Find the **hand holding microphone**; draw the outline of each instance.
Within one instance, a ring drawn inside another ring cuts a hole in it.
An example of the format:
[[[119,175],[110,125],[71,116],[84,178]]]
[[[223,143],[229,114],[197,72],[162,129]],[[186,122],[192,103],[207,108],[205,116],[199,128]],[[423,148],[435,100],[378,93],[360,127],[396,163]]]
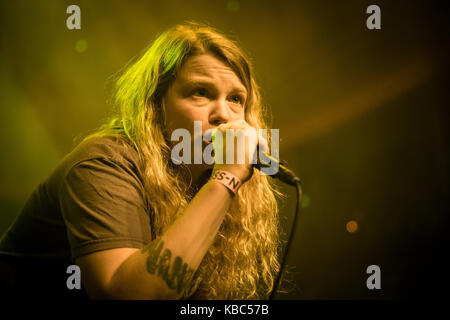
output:
[[[256,130],[243,120],[237,120],[222,124],[213,129],[209,129],[204,132],[204,140],[213,144],[214,150],[214,158],[215,160],[214,171],[219,170],[230,172],[239,178],[243,183],[252,177],[253,169],[252,163],[255,163],[255,157],[257,157],[257,152],[258,148],[263,148],[264,152],[267,150],[267,142],[262,136],[257,134]]]
[[[213,129],[209,129],[204,132],[204,140],[213,143],[215,155],[215,163],[214,170],[221,170],[228,171],[236,175],[244,182],[250,179],[253,172],[253,168],[257,168],[263,172],[288,184],[294,186],[301,181],[291,170],[286,167],[277,159],[268,154],[268,141],[244,120],[236,120],[219,126]],[[232,150],[227,150],[227,143],[231,143],[226,140],[232,138]],[[232,129],[229,135],[226,134],[227,129]]]

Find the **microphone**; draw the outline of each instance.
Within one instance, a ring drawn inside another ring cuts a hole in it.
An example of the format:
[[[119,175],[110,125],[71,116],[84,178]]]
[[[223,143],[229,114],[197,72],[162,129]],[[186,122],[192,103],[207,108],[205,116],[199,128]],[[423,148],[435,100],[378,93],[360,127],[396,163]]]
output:
[[[265,153],[260,153],[260,156],[262,156],[256,164],[253,164],[253,167],[259,170],[264,167],[270,168],[272,166],[271,163],[277,163],[278,171],[270,177],[276,178],[285,183],[296,187],[296,184],[301,182],[299,178],[295,174],[292,170],[289,169],[279,161],[269,155]]]
[[[260,157],[255,164],[252,164],[253,167],[259,170],[263,168],[272,168],[274,163],[276,168],[278,166],[278,171],[270,176],[273,178],[276,178],[285,183],[290,185],[295,186],[302,181],[297,177],[293,171],[289,169],[282,163],[278,160],[272,157],[266,153],[259,152]],[[209,142],[212,142],[212,135],[213,129],[209,129],[204,132],[203,139]]]

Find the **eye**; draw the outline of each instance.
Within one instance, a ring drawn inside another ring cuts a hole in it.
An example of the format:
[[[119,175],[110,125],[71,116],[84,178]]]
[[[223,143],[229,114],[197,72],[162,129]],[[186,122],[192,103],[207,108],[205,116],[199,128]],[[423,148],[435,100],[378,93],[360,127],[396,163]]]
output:
[[[244,100],[242,96],[238,95],[233,95],[230,100],[232,100],[230,101],[236,104],[240,104],[242,105]]]
[[[193,96],[202,97],[206,97],[207,95],[207,90],[203,88],[197,88],[193,90],[192,94]]]

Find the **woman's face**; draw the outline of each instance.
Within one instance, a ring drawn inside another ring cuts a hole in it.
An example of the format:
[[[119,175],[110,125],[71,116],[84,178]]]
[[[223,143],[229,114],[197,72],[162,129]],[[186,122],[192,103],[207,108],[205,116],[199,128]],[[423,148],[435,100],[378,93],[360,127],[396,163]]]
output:
[[[200,121],[202,125],[202,132],[220,125],[234,120],[245,119],[244,107],[247,97],[247,90],[233,70],[220,60],[210,54],[204,54],[190,57],[186,60],[173,83],[169,88],[164,98],[167,131],[170,140],[172,132],[178,128],[182,128],[187,129],[191,133],[192,143],[194,138],[194,121]],[[175,144],[179,142],[172,142]]]

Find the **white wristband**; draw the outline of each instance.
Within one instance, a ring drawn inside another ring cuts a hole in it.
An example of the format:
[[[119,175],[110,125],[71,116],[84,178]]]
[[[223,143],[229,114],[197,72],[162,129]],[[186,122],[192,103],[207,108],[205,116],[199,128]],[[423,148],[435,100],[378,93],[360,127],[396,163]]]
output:
[[[241,180],[234,175],[229,172],[221,170],[214,171],[211,177],[210,180],[216,181],[224,185],[234,193],[235,195],[237,191],[241,185]]]

